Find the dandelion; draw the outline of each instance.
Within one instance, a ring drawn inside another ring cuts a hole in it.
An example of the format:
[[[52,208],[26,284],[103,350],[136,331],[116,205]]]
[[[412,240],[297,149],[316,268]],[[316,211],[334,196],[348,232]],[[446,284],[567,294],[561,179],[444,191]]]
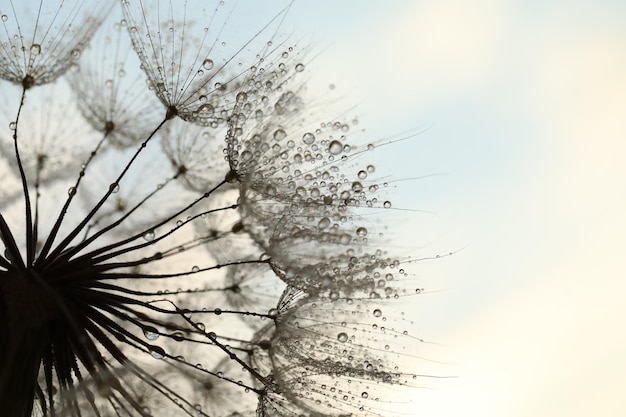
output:
[[[412,323],[398,312],[395,303],[411,293],[400,259],[388,253],[368,213],[388,208],[372,165],[361,162],[370,151],[353,122],[325,114],[323,104],[306,89],[305,54],[277,32],[286,9],[266,18],[244,39],[235,14],[221,3],[173,3],[127,0],[114,7],[105,1],[90,9],[84,2],[42,2],[32,10],[26,5],[1,11],[4,24],[0,71],[7,97],[0,134],[0,169],[7,179],[1,191],[0,238],[5,247],[0,259],[0,398],[4,414],[15,416],[303,416],[392,415],[387,406],[398,399],[389,393],[415,386],[419,362],[419,340],[406,331]]]
[[[113,5],[111,0],[101,1],[94,5],[81,0],[70,0],[53,4],[42,0],[38,2],[17,2],[11,1],[0,9],[0,20],[2,25],[3,41],[0,47],[0,78],[22,85],[26,88],[47,83],[53,81],[65,72],[79,56],[92,35]]]

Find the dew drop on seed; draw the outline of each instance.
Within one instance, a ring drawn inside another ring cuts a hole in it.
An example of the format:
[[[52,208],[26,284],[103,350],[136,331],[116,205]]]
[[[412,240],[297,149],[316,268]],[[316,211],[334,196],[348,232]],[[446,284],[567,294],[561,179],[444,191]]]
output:
[[[358,172],[358,178],[362,180],[366,179],[367,177],[367,172],[363,170],[362,170]]]
[[[30,50],[31,54],[36,55],[40,54],[41,50],[41,46],[38,44],[33,44]]]
[[[8,20],[8,16],[6,15],[2,15],[1,17],[2,21],[6,21]]]
[[[364,398],[368,398],[368,393],[366,392],[362,392],[361,397]]]
[[[282,140],[283,139],[287,136],[286,132],[282,129],[278,129],[274,132],[273,137],[274,139],[278,141]]]
[[[338,141],[337,140],[333,140],[329,145],[329,149],[328,147],[329,152],[333,155],[337,155],[340,154],[343,148],[342,144]]]
[[[159,338],[159,334],[157,330],[153,327],[145,327],[143,330],[144,335],[148,340],[153,341]]]
[[[330,225],[330,219],[326,217],[323,217],[318,223],[318,229],[322,230],[328,228]]]
[[[302,72],[304,70],[305,66],[302,64],[300,63],[295,66],[296,73],[297,72]]]
[[[68,190],[68,195],[72,196],[73,195],[77,192],[76,191],[75,187],[69,187]]]
[[[202,64],[202,67],[207,70],[209,70],[213,68],[214,64],[214,62],[210,59],[205,59]]]
[[[201,105],[198,108],[198,112],[200,112],[202,117],[208,117],[213,116],[214,112],[214,107],[210,104],[206,103]]]
[[[143,236],[144,240],[149,241],[153,241],[155,238],[155,234],[153,230],[149,230],[151,231],[147,231]]]
[[[312,133],[308,132],[304,134],[302,138],[304,143],[307,144],[311,144],[315,141],[315,137]]]
[[[14,122],[10,122],[9,126],[10,130],[15,130],[16,128],[16,123]]]
[[[373,312],[374,317],[380,317],[382,315],[382,311],[379,309],[375,309]]]
[[[151,346],[150,349],[150,354],[156,359],[163,359],[165,355],[165,353],[164,349],[158,346]]]
[[[196,265],[194,265],[191,269],[192,272],[197,272],[199,271],[199,267]]]
[[[367,230],[365,227],[359,227],[358,229],[357,227],[356,234],[359,236],[367,236],[368,231]]]
[[[276,308],[273,308],[269,309],[267,314],[270,318],[274,318],[278,316],[278,310]]]
[[[346,245],[350,244],[352,240],[349,234],[342,234],[339,239],[341,244]]]
[[[337,335],[337,340],[342,343],[345,343],[348,339],[348,335],[344,332],[342,332]]]

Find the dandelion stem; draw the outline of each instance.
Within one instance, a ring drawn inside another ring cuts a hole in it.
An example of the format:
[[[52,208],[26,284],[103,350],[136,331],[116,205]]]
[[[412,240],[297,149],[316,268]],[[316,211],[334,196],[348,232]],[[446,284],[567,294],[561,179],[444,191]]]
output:
[[[76,194],[81,181],[84,176],[87,167],[96,155],[104,142],[108,136],[108,131],[98,143],[95,148],[91,153],[87,161],[81,169],[78,177],[65,202],[63,207],[54,224],[39,255],[39,258],[45,258],[51,247],[66,214],[70,204]]]
[[[19,151],[18,140],[18,130],[21,111],[24,105],[27,87],[24,87],[22,91],[20,102],[17,113],[15,122],[15,128],[13,132],[14,148],[21,179],[24,197],[25,206],[26,234],[26,250],[27,254],[26,259],[26,264],[31,265],[34,259],[35,247],[36,242],[33,241],[33,234],[32,211],[27,181]]]
[[[211,190],[207,192],[182,209],[154,225],[121,241],[105,246],[81,256],[72,262],[79,262],[86,259],[92,259],[98,255],[122,246],[144,236],[149,232],[165,224],[193,207],[201,201],[209,197],[210,194],[227,182],[223,181]],[[92,236],[86,240],[80,243],[66,252],[55,262],[61,265],[65,265],[69,258],[88,246],[92,242],[109,229],[113,227],[117,223],[113,223]],[[158,238],[139,245],[134,246],[132,250],[143,248],[161,240],[165,237],[171,235],[176,229],[173,230]],[[195,216],[183,223],[184,224],[204,214],[214,211],[219,211],[237,206],[229,206],[231,207],[222,208],[205,212]],[[125,250],[125,252],[120,252],[117,254],[127,252],[131,250]]]
[[[56,258],[72,241],[89,222],[102,206],[114,191],[115,188],[125,175],[141,152],[145,149],[146,145],[169,119],[166,116],[145,140],[141,144],[135,153],[126,165],[113,184],[109,188],[105,194],[95,206],[63,241],[51,252],[49,257],[47,258],[45,252],[39,259],[46,257],[44,260],[44,266]]]

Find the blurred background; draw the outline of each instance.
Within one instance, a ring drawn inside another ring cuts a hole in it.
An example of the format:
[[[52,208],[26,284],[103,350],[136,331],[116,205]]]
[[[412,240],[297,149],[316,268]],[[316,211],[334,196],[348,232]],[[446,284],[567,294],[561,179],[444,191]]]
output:
[[[415,298],[412,313],[419,323],[419,337],[442,344],[428,348],[428,355],[443,362],[440,374],[457,376],[418,391],[405,413],[417,416],[626,416],[626,334],[622,321],[626,317],[624,256],[626,227],[626,3],[618,1],[501,1],[497,0],[347,1],[295,1],[287,20],[301,32],[319,54],[311,61],[312,73],[322,89],[333,83],[349,104],[357,104],[360,124],[374,142],[406,132],[419,133],[410,139],[377,149],[377,168],[405,181],[395,183],[394,207],[425,211],[412,213],[397,247],[414,248],[418,257],[455,252],[453,256],[414,264],[412,269],[427,293]]]

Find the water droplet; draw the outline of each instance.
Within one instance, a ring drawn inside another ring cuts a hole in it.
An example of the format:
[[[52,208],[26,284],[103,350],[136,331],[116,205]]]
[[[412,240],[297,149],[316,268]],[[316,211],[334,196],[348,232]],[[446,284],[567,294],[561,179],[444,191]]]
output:
[[[278,129],[274,132],[273,137],[274,139],[278,141],[282,140],[283,139],[287,136],[286,132],[282,129]]]
[[[158,346],[150,346],[150,354],[156,359],[162,359],[165,357],[166,353],[165,353],[164,349]]]
[[[143,238],[147,241],[153,241],[155,238],[155,234],[153,230],[148,230],[143,236]]]
[[[214,314],[216,315],[220,315],[222,314],[222,310],[219,308],[215,308],[214,310]]]
[[[302,72],[304,70],[305,66],[301,63],[300,63],[295,66],[296,73],[297,72]]]
[[[302,138],[304,143],[307,144],[311,144],[315,141],[315,137],[312,133],[308,132],[304,134]]]
[[[380,309],[376,309],[373,311],[373,315],[376,317],[380,317],[382,315],[382,311]]]
[[[144,327],[143,331],[144,335],[148,340],[153,341],[159,338],[159,334],[157,329],[153,327],[147,326],[149,327]]]
[[[81,52],[79,49],[73,49],[71,52],[71,56],[73,59],[77,59],[80,58]]]
[[[356,234],[359,236],[367,236],[368,231],[367,230],[365,227],[359,227],[358,229],[357,227]]]
[[[202,67],[207,70],[209,70],[213,68],[214,64],[214,62],[210,59],[205,59],[202,64]]]
[[[321,231],[322,230],[329,227],[331,222],[329,221],[331,220],[326,217],[323,217],[318,223],[318,227]]]
[[[278,310],[276,308],[273,308],[269,309],[267,314],[270,318],[274,318],[278,316]]]
[[[344,332],[337,334],[337,340],[342,343],[345,343],[348,339],[348,335]]]
[[[385,209],[386,208],[390,208],[392,205],[390,201],[385,201],[383,205]]]
[[[236,96],[236,100],[238,103],[242,103],[246,101],[247,99],[247,94],[244,92],[239,92]]]
[[[343,148],[343,146],[339,141],[335,140],[333,140],[329,145],[329,149],[328,147],[329,152],[333,155],[337,155],[340,154]]]
[[[214,115],[214,107],[210,104],[206,103],[201,105],[198,108],[198,112],[201,113],[200,116],[205,117],[210,117]]]
[[[6,21],[8,20],[8,16],[6,15],[2,15],[1,17],[2,21]]]
[[[68,190],[68,195],[72,196],[76,194],[76,190],[75,187],[69,187]]]
[[[352,185],[352,191],[359,192],[361,192],[363,189],[363,187],[361,183],[359,182],[353,182]]]
[[[15,130],[17,125],[16,126],[16,122],[10,122],[9,126],[10,130]]]
[[[346,234],[342,234],[339,239],[341,244],[347,245],[351,243],[352,239],[351,239],[350,235]]]
[[[113,193],[118,193],[120,188],[118,183],[112,183],[111,185],[110,183],[109,190]]]
[[[32,55],[36,55],[40,54],[41,50],[41,46],[38,44],[32,44],[30,51]]]
[[[196,265],[194,265],[191,269],[192,272],[197,272],[199,271],[199,267]]]
[[[367,172],[363,170],[362,170],[358,172],[358,178],[362,180],[366,179],[367,177]]]
[[[368,398],[368,393],[366,392],[362,392],[361,397],[364,398]]]

